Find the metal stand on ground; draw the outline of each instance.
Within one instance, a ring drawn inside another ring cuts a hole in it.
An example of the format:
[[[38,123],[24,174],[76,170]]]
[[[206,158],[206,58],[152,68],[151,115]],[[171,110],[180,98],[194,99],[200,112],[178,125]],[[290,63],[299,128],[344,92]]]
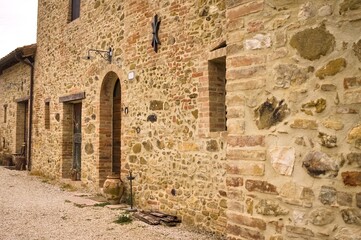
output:
[[[130,209],[128,209],[129,212],[133,212],[137,211],[137,209],[133,209],[133,197],[132,186],[132,182],[135,178],[136,177],[132,176],[132,171],[129,171],[129,176],[127,178],[130,182],[130,202],[131,206]]]

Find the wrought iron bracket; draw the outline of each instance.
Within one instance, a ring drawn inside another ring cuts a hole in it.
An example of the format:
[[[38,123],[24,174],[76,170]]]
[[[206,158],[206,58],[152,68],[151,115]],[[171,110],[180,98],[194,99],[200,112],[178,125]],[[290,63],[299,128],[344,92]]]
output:
[[[112,61],[113,54],[113,50],[110,46],[109,50],[103,50],[93,49],[89,49],[88,52],[87,59],[90,59],[90,55],[92,51],[93,52],[99,55],[104,59],[108,61],[110,64]]]

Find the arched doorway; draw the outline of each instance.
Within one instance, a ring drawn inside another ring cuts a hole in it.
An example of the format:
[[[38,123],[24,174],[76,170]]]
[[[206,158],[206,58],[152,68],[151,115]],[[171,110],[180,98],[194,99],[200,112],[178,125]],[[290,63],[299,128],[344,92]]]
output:
[[[99,138],[99,161],[98,165],[99,177],[99,186],[102,186],[107,176],[113,173],[119,174],[121,169],[121,94],[121,86],[120,81],[116,73],[110,72],[106,74],[103,80],[100,96],[100,115]]]

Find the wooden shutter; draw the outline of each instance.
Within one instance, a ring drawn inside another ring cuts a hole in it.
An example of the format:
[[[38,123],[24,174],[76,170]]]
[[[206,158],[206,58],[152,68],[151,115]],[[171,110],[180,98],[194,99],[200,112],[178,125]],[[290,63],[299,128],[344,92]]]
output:
[[[80,14],[80,0],[72,0],[72,19],[70,20],[74,20],[78,18],[79,18]]]

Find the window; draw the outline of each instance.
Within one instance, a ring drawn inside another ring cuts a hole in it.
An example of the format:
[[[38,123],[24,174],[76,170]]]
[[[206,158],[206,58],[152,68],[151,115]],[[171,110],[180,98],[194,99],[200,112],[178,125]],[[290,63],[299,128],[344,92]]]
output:
[[[50,129],[50,102],[45,102],[45,117],[44,115],[45,121],[45,129]]]
[[[4,109],[4,123],[8,122],[7,121],[7,107],[8,107],[6,103],[3,107]]]
[[[225,87],[226,85],[226,57],[221,57],[208,61],[209,90],[209,108],[210,116],[209,114],[210,120],[210,132],[226,131],[226,107],[225,103],[226,91]]]
[[[71,10],[70,15],[71,13],[70,20],[71,21],[72,21],[78,18],[79,18],[80,14],[80,0],[71,0],[71,4],[70,8]]]

